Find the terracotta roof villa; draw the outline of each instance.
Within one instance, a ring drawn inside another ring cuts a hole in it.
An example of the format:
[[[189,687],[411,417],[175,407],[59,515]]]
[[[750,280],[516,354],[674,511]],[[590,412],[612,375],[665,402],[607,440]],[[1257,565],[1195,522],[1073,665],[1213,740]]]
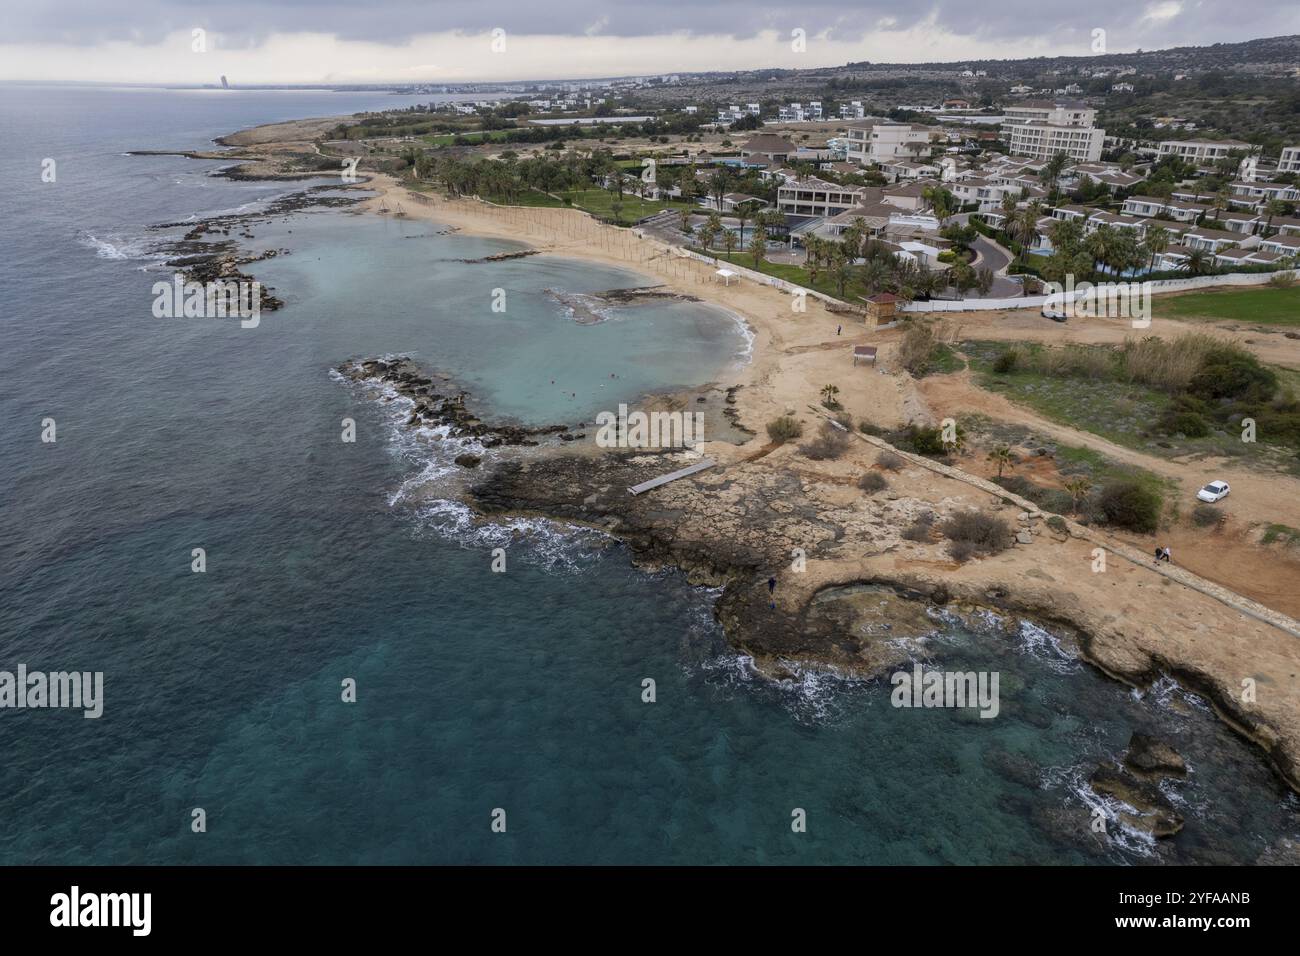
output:
[[[753,137],[741,147],[741,157],[746,160],[755,159],[778,163],[782,163],[788,160],[797,150],[794,144],[784,138],[774,134],[760,134]]]

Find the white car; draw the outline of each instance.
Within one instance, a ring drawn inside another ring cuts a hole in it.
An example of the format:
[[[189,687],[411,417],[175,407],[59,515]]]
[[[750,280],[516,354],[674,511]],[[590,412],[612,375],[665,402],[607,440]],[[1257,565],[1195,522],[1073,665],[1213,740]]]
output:
[[[1068,318],[1067,314],[1061,307],[1045,305],[1041,310],[1042,317],[1048,318],[1054,321],[1061,322],[1065,322]]]
[[[1213,503],[1221,500],[1227,496],[1230,492],[1230,487],[1228,483],[1220,480],[1216,480],[1211,482],[1198,491],[1197,497],[1200,501]]]

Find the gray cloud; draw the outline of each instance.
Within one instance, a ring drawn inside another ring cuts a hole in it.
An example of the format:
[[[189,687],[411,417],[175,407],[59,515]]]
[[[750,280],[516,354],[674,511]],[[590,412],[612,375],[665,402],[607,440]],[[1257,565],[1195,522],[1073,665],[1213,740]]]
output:
[[[784,34],[798,26],[813,36],[830,29],[833,40],[857,40],[889,17],[894,29],[906,29],[934,19],[935,28],[986,42],[1006,42],[1006,57],[1017,57],[1016,43],[1048,39],[1071,42],[1070,52],[1087,53],[1086,40],[1094,27],[1107,28],[1111,50],[1124,50],[1231,41],[1300,31],[1300,9],[1266,0],[1183,0],[1179,14],[1163,20],[1143,20],[1142,11],[1161,4],[1116,0],[1002,0],[993,4],[936,0],[929,4],[888,0],[815,0],[811,3],[727,0],[704,3],[694,0],[553,0],[544,3],[515,0],[284,0],[213,3],[206,0],[5,0],[7,27],[2,42],[92,45],[111,40],[149,44],[175,31],[203,27],[221,36],[226,46],[254,46],[273,33],[324,32],[346,39],[398,44],[415,34],[452,30],[481,31],[500,26],[515,35],[545,33],[634,37],[682,31],[747,37],[772,28]]]

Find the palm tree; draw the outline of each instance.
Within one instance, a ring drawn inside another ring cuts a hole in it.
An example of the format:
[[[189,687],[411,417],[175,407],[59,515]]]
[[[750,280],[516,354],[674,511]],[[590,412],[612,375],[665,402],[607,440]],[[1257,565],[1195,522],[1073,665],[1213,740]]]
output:
[[[952,193],[942,186],[930,186],[923,189],[922,196],[930,203],[933,212],[941,227],[945,224],[945,220],[955,212],[955,201]]]
[[[1000,479],[1003,475],[1004,468],[1013,469],[1016,458],[1010,447],[1006,445],[1001,445],[990,451],[987,456],[988,460],[995,463],[997,470],[997,477]]]
[[[878,258],[871,258],[864,263],[860,274],[862,283],[869,295],[880,292],[891,277],[891,270],[887,264]]]
[[[1065,256],[1073,256],[1079,251],[1083,238],[1083,231],[1081,222],[1076,218],[1055,221],[1051,228],[1051,239],[1053,248]]]
[[[1149,270],[1154,270],[1154,264],[1156,257],[1167,249],[1171,240],[1171,234],[1166,228],[1159,226],[1150,226],[1147,230],[1142,245],[1145,252],[1150,255]]]
[[[1267,237],[1270,233],[1273,219],[1275,215],[1285,215],[1288,207],[1287,204],[1279,200],[1274,199],[1269,201],[1266,205],[1266,209],[1268,216],[1264,228],[1263,235]]]
[[[762,225],[758,225],[754,229],[751,239],[750,246],[750,250],[753,255],[755,269],[759,267],[767,251],[767,234],[766,230]]]
[[[911,284],[916,296],[927,300],[942,289],[945,281],[941,272],[936,271],[922,264],[917,269],[911,280]]]
[[[730,177],[725,167],[718,169],[709,180],[709,192],[714,199],[718,211],[722,211],[722,199],[729,190],[730,184]]]
[[[1030,246],[1038,236],[1038,221],[1041,215],[1041,206],[1036,201],[1031,203],[1017,214],[1012,216],[1009,221],[1011,237],[1021,245],[1019,258],[1022,262]]]
[[[1092,481],[1086,476],[1079,475],[1070,478],[1064,482],[1064,488],[1071,498],[1072,504],[1072,514],[1078,514],[1079,504],[1089,493],[1092,487]]]
[[[751,213],[754,211],[751,201],[746,201],[736,204],[733,208],[733,214],[738,221],[739,225],[739,233],[743,238],[743,233],[746,221],[750,218]]]
[[[1084,239],[1084,247],[1092,259],[1095,272],[1099,264],[1103,267],[1109,264],[1113,257],[1119,241],[1116,231],[1113,227],[1104,224],[1099,226]]]
[[[838,289],[840,297],[844,296],[849,276],[848,261],[843,246],[838,243],[829,249],[828,258],[829,271]]]
[[[1017,200],[1015,196],[1008,193],[1003,195],[1000,206],[1000,208],[1003,218],[1003,223],[1002,227],[1004,231],[1008,230],[1009,225],[1017,210]]]
[[[1213,271],[1214,265],[1212,255],[1205,249],[1196,248],[1189,251],[1182,268],[1193,276],[1205,275]]]
[[[839,393],[838,387],[832,384],[827,384],[821,391],[823,405],[829,408],[835,407],[838,403],[836,397]]]
[[[726,229],[723,234],[723,244],[726,251],[729,256],[732,254],[739,240],[738,234],[734,230]]]
[[[1055,193],[1060,178],[1065,168],[1069,163],[1069,155],[1064,152],[1057,152],[1045,165],[1040,175],[1048,185],[1049,193]]]

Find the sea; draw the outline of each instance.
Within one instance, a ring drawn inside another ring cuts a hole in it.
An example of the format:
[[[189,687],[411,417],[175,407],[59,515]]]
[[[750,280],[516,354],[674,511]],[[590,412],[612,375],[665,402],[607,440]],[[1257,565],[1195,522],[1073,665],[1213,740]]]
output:
[[[102,717],[72,709],[0,709],[0,864],[1077,864],[1248,863],[1300,830],[1300,805],[1256,751],[1219,723],[1205,702],[1167,678],[1140,692],[1110,680],[1079,659],[1066,638],[1029,622],[939,612],[917,652],[930,666],[1001,674],[1001,714],[892,707],[890,685],[796,665],[792,678],[771,683],[729,646],[711,612],[717,594],[672,571],[639,571],[617,540],[543,520],[479,524],[443,485],[458,445],[404,429],[400,405],[343,380],[333,369],[352,358],[404,354],[460,383],[481,416],[529,424],[578,423],[650,392],[720,381],[748,358],[749,336],[733,314],[697,303],[660,301],[610,309],[600,323],[577,323],[555,296],[654,283],[652,277],[545,255],[472,263],[520,244],[469,237],[427,223],[320,207],[255,219],[231,230],[243,250],[279,253],[247,268],[286,303],[249,329],[232,320],[155,317],[151,286],[170,277],[164,244],[185,230],[153,226],[263,209],[292,192],[337,181],[247,182],[214,176],[226,163],[129,151],[211,149],[214,137],[261,123],[409,105],[432,98],[369,93],[0,85],[0,164],[7,187],[0,237],[0,670],[102,672]],[[1087,777],[1118,760],[1135,730],[1170,741],[1188,760],[1187,777],[1162,786],[1187,823],[1177,838],[1158,842],[1124,826],[1120,806],[1091,792]]]

